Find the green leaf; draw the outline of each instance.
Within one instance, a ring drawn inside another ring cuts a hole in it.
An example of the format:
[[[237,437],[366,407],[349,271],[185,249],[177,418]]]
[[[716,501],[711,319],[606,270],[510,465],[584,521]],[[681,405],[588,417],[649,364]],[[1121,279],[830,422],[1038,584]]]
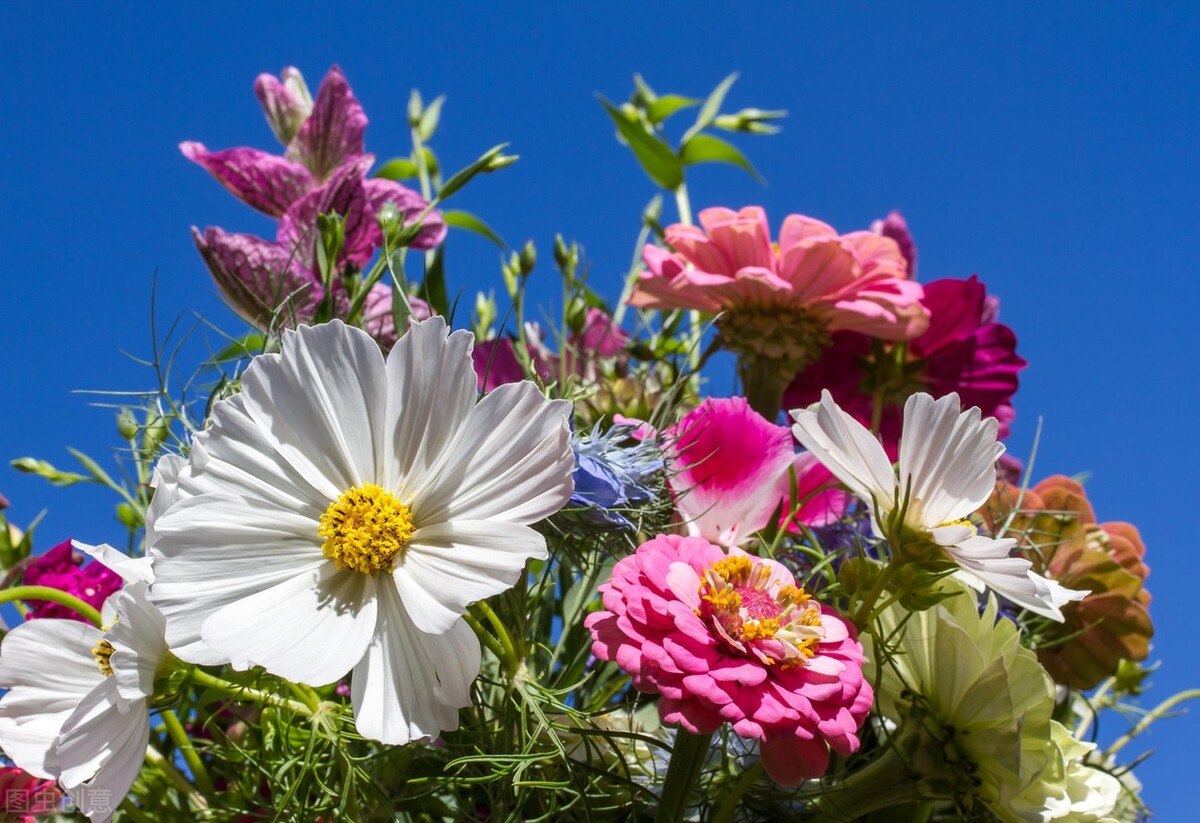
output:
[[[395,158],[388,161],[375,171],[374,177],[388,179],[394,181],[402,181],[414,179],[419,176],[419,170],[416,164],[410,158]]]
[[[426,301],[437,314],[446,315],[449,309],[445,278],[444,255],[444,246],[439,246],[435,252],[418,291],[417,296]]]
[[[685,145],[694,136],[710,125],[715,119],[727,93],[738,77],[738,73],[734,72],[721,81],[706,99],[698,114],[695,122],[684,135],[682,141]]]
[[[675,191],[684,181],[683,166],[679,159],[664,141],[648,133],[639,125],[631,120],[601,95],[599,100],[614,122],[620,135],[628,144],[645,171],[655,183],[663,188]]]
[[[487,224],[483,220],[468,212],[459,210],[450,210],[442,212],[443,221],[449,226],[475,233],[491,241],[502,249],[508,248],[506,242]]]
[[[487,173],[508,164],[515,159],[506,157],[500,153],[509,144],[505,143],[496,146],[486,152],[476,161],[452,176],[444,185],[438,193],[439,199],[446,200],[469,182],[473,177],[482,172]]]
[[[646,109],[648,119],[655,124],[661,123],[681,109],[694,107],[699,105],[699,100],[676,95],[664,95],[648,105]]]
[[[235,340],[215,355],[210,362],[214,364],[227,363],[250,357],[265,350],[265,339],[261,333],[255,332],[249,332],[239,340]]]
[[[738,149],[726,141],[708,134],[697,134],[684,144],[680,156],[684,165],[691,165],[699,163],[712,162],[728,163],[742,168],[761,184],[765,182],[754,167]]]
[[[121,488],[99,465],[94,459],[84,453],[72,448],[66,449],[92,476],[95,480],[112,489],[117,490]]]

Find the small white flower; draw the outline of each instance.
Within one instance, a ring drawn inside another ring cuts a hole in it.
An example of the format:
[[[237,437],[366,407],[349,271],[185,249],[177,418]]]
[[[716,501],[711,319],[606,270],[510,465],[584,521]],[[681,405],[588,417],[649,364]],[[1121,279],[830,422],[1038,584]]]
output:
[[[150,597],[166,616],[168,645],[182,659],[203,664],[230,662],[237,668],[259,666],[280,677],[313,685],[332,683],[352,671],[351,694],[359,733],[389,743],[403,743],[456,728],[481,662],[479,643],[462,617],[469,603],[503,592],[518,580],[528,559],[546,557],[545,539],[528,526],[561,509],[573,491],[568,402],[546,400],[530,381],[501,386],[478,403],[469,332],[448,333],[442,317],[415,324],[385,359],[368,334],[337,322],[285,332],[280,353],[257,356],[242,376],[242,393],[216,404],[209,428],[195,437],[188,464],[176,467],[170,505],[148,516],[149,548],[157,573]]]
[[[913,395],[906,401],[897,473],[879,442],[865,427],[843,411],[825,390],[820,403],[811,408],[792,411],[794,436],[856,495],[873,506],[879,517],[874,528],[885,534],[896,510],[908,499],[902,527],[937,545],[960,567],[967,582],[979,589],[987,586],[1030,611],[1062,622],[1061,605],[1083,598],[1088,592],[1071,590],[1033,572],[1029,560],[1009,555],[1017,542],[1013,539],[995,539],[979,535],[966,518],[987,501],[995,485],[995,463],[1005,449],[997,440],[997,421],[993,418],[982,419],[978,407],[960,412],[959,397],[953,393],[936,400],[924,392]]]
[[[107,631],[75,620],[47,618],[31,620],[10,631],[0,646],[0,686],[10,689],[0,701],[0,746],[19,767],[38,777],[56,779],[90,819],[106,822],[120,799],[127,794],[144,760],[149,736],[149,706],[156,670],[166,655],[163,618],[146,598],[152,575],[148,558],[132,559],[105,545],[93,547],[78,542],[74,545],[122,576],[126,585],[105,602],[102,612]],[[87,793],[105,792],[114,802],[101,809],[87,803]]]

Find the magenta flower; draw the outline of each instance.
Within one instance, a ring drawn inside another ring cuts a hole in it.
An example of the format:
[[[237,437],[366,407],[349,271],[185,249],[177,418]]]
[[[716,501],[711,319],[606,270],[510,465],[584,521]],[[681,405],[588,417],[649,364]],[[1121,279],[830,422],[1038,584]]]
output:
[[[99,609],[108,597],[122,587],[124,581],[118,574],[99,562],[94,560],[85,566],[83,555],[72,550],[72,541],[68,540],[57,545],[32,561],[25,569],[23,579],[24,584],[51,587],[72,595]],[[29,618],[61,618],[88,622],[85,618],[65,606],[50,602],[32,600],[30,604]]]
[[[723,208],[706,209],[698,215],[702,228],[677,224],[666,228],[665,237],[670,249],[647,245],[642,254],[649,271],[643,272],[629,301],[632,305],[660,309],[693,309],[712,314],[725,311],[721,329],[725,345],[737,353],[761,356],[791,364],[808,362],[822,348],[831,332],[851,330],[888,340],[906,340],[924,331],[928,318],[920,303],[922,286],[909,279],[905,261],[895,241],[864,230],[842,235],[823,222],[800,215],[789,215],[784,221],[777,244],[772,244],[765,212],[759,207],[747,207],[738,212]]]
[[[192,231],[198,248],[219,287],[239,314],[260,328],[266,328],[275,318],[288,327],[311,322],[325,293],[316,266],[317,218],[322,213],[337,212],[345,218],[345,242],[340,259],[342,267],[364,268],[384,241],[377,219],[380,208],[391,202],[409,219],[420,213],[426,205],[419,195],[391,181],[364,178],[373,158],[364,155],[338,168],[330,178],[290,205],[279,223],[275,243],[251,235],[228,233],[217,227]],[[397,339],[391,325],[391,288],[377,284],[366,301],[366,329],[387,347]],[[418,248],[430,248],[442,239],[446,228],[437,214],[431,214],[413,245]],[[344,289],[334,294],[334,316],[344,317],[350,303]],[[410,297],[414,316],[421,320],[430,315],[427,304]]]
[[[797,375],[784,394],[786,408],[804,407],[820,399],[821,389],[828,389],[840,407],[865,425],[871,425],[874,389],[879,388],[886,402],[880,421],[880,434],[889,454],[894,456],[901,428],[904,402],[914,393],[927,392],[936,398],[957,392],[964,407],[978,406],[984,417],[995,417],[999,423],[999,438],[1007,437],[1015,414],[1010,400],[1018,388],[1018,374],[1027,362],[1016,354],[1016,336],[1008,326],[995,322],[996,304],[975,275],[966,280],[944,279],[926,284],[922,302],[930,314],[930,326],[922,335],[909,341],[903,351],[880,347],[864,335],[847,332],[834,335],[832,344],[816,362]]]
[[[631,676],[634,687],[643,692],[662,694],[657,707],[664,723],[679,724],[693,734],[710,734],[726,721],[742,737],[760,740],[762,763],[773,780],[788,786],[825,773],[831,750],[846,756],[860,748],[857,732],[872,705],[873,691],[862,675],[863,652],[850,623],[806,594],[783,565],[732,549],[729,553],[701,538],[667,535],[650,540],[615,565],[611,578],[599,587],[605,609],[589,615],[584,624],[592,633],[595,657],[615,662]]]
[[[820,527],[840,518],[852,498],[837,487],[836,478],[808,452],[796,454],[792,434],[787,427],[774,425],[750,408],[744,397],[707,400],[664,433],[671,445],[669,483],[676,500],[676,509],[690,534],[724,546],[744,545],[757,531],[768,525],[772,514],[779,507],[793,529],[799,523]],[[797,500],[789,499],[792,469],[797,479]]]
[[[476,343],[472,351],[473,366],[477,377],[477,387],[482,392],[491,392],[501,385],[519,382],[526,378],[525,371],[516,355],[513,342],[508,337],[499,337],[494,339]]]
[[[314,104],[298,71],[286,67],[282,79],[261,74],[254,86],[270,125],[287,149],[283,157],[252,148],[235,148],[211,153],[202,143],[186,142],[179,144],[184,155],[209,171],[217,180],[242,201],[280,221],[274,243],[248,234],[230,234],[219,228],[193,229],[196,243],[217,284],[238,313],[261,329],[278,320],[289,326],[311,322],[325,295],[316,268],[317,216],[335,211],[346,220],[346,237],[338,263],[343,272],[363,270],[384,242],[377,218],[385,205],[395,205],[406,224],[421,219],[423,227],[411,246],[430,250],[444,240],[446,225],[436,210],[425,214],[428,204],[418,193],[389,180],[366,177],[375,157],[364,152],[363,135],[367,119],[340,70],[335,65],[323,80]],[[391,288],[377,284],[367,297],[363,325],[387,348],[395,340],[391,308]],[[344,317],[349,307],[349,296],[341,289],[333,295],[334,316]],[[412,300],[413,315],[420,319],[429,315],[426,304]]]
[[[0,766],[0,820],[9,823],[36,823],[38,815],[55,815],[63,798],[63,794],[54,780],[37,777],[15,766]]]
[[[315,105],[309,100],[306,107],[307,90],[296,68],[285,68],[283,83],[265,73],[256,80],[255,89],[272,128],[286,147],[286,157],[281,157],[257,149],[241,147],[211,152],[201,143],[186,141],[179,146],[186,157],[204,168],[234,195],[253,207],[273,217],[281,217],[296,200],[329,177],[338,168],[365,155],[363,135],[368,120],[339,68],[335,64],[322,81]]]

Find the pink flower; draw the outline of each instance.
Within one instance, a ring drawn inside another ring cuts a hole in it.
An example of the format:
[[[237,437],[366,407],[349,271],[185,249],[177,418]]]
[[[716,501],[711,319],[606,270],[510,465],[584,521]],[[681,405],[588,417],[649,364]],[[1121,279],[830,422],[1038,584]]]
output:
[[[56,813],[63,796],[54,780],[38,778],[15,766],[0,766],[0,820],[21,823],[35,823],[37,815],[48,815]]]
[[[599,587],[605,610],[590,614],[584,623],[592,634],[594,656],[616,663],[631,676],[634,687],[643,692],[662,694],[658,706],[663,723],[678,724],[694,734],[709,734],[728,721],[738,735],[761,741],[761,758],[766,771],[777,782],[790,786],[825,773],[831,750],[846,756],[860,748],[857,732],[873,702],[872,688],[862,677],[863,652],[850,623],[800,589],[789,570],[775,561],[753,557],[733,548],[729,553],[701,538],[667,535],[650,540],[615,565],[611,578]]]
[[[874,387],[881,387],[886,403],[880,422],[880,433],[888,453],[894,456],[901,428],[903,405],[909,396],[922,390],[936,398],[957,392],[964,407],[979,406],[984,417],[995,417],[999,423],[999,438],[1006,437],[1015,414],[1010,400],[1018,387],[1018,374],[1027,362],[1016,354],[1016,336],[1008,326],[995,322],[996,306],[977,276],[966,280],[944,279],[926,284],[922,303],[930,313],[929,329],[909,342],[902,354],[873,342],[866,336],[849,332],[834,334],[832,344],[817,361],[797,375],[784,394],[786,408],[804,407],[819,400],[822,388],[830,391],[838,405],[865,425],[871,425]]]
[[[25,585],[47,586],[71,594],[99,610],[108,597],[122,587],[124,581],[118,574],[96,560],[83,566],[83,554],[72,552],[72,540],[67,540],[31,561],[24,571],[23,580]],[[61,618],[88,622],[85,618],[65,606],[46,601],[31,600],[29,619],[40,618]]]
[[[789,215],[784,221],[777,244],[772,244],[765,212],[760,207],[747,207],[738,212],[723,208],[706,209],[698,215],[702,228],[677,224],[666,228],[665,237],[670,250],[648,245],[642,253],[649,271],[643,272],[629,302],[636,306],[661,309],[692,309],[710,313],[726,312],[721,331],[725,343],[731,350],[791,362],[809,361],[825,343],[830,332],[850,330],[889,340],[906,340],[924,331],[928,318],[920,303],[922,286],[909,279],[905,260],[894,240],[865,231],[841,235],[824,222],[800,215]]]
[[[789,524],[825,525],[841,517],[851,497],[835,487],[837,482],[826,468],[809,453],[795,453],[794,440],[789,428],[772,424],[751,408],[743,397],[724,399],[708,399],[665,432],[671,445],[671,468],[669,483],[676,498],[676,508],[689,534],[726,546],[742,545],[769,523],[772,513],[781,506],[784,519],[795,510]],[[791,470],[795,470],[799,498],[790,500]]]
[[[472,351],[473,366],[477,377],[478,389],[483,392],[491,392],[501,385],[518,382],[526,378],[525,372],[515,353],[513,342],[508,337],[499,337],[494,339],[476,343]]]

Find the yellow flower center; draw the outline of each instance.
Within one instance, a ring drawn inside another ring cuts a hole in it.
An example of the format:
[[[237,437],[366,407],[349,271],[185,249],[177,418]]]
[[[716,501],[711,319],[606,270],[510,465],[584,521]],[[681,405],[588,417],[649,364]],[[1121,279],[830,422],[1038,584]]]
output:
[[[105,639],[101,639],[92,649],[92,653],[100,671],[106,676],[113,676],[113,670],[111,664],[111,657],[115,649],[110,642]]]
[[[778,664],[783,668],[799,665],[812,656],[824,635],[819,605],[800,587],[773,579],[770,567],[746,555],[733,555],[714,562],[705,572],[700,587],[701,606],[696,612],[730,648],[770,666]]]
[[[411,509],[381,487],[369,483],[348,490],[329,506],[320,519],[318,533],[324,540],[321,552],[340,569],[348,569],[371,575],[390,570],[415,531]]]

